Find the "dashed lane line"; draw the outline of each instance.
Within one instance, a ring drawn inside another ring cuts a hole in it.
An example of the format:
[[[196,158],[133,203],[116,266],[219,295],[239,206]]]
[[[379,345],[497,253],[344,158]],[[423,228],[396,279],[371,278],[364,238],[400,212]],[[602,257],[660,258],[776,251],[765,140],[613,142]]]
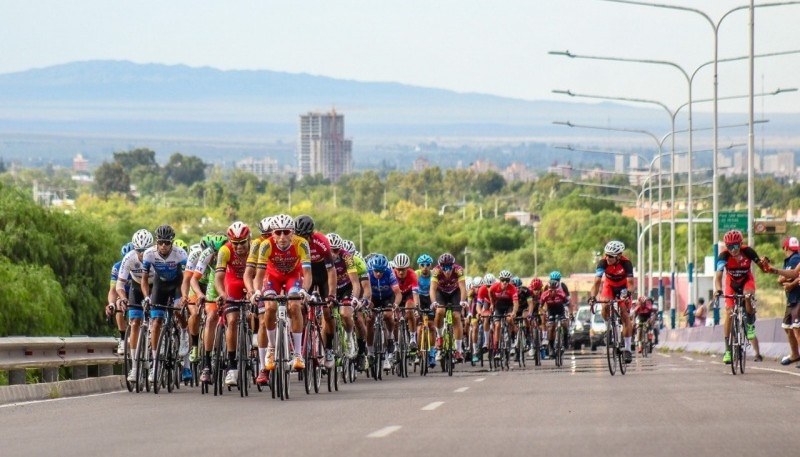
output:
[[[368,438],[383,438],[395,432],[402,427],[398,425],[391,425],[393,426],[388,426],[381,429],[375,431],[367,435]]]
[[[478,378],[473,381],[475,382],[481,382],[485,381],[486,378]]]
[[[759,370],[768,371],[786,374],[796,376],[800,376],[800,373],[791,372],[778,369],[769,368],[755,367],[747,367],[754,370]]]
[[[445,403],[442,401],[436,401],[438,402],[433,402],[421,408],[421,410],[426,411],[431,411],[436,409]]]
[[[470,388],[468,387],[460,387],[462,388],[455,389],[454,392],[457,393],[462,393],[468,390]]]

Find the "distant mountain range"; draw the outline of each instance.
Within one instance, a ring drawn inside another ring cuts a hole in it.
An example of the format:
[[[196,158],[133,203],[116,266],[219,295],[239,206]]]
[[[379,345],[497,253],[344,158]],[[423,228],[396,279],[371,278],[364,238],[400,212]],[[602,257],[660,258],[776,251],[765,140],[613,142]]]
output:
[[[554,126],[551,121],[563,120],[592,125],[610,125],[664,132],[667,125],[663,111],[611,103],[585,103],[520,100],[476,93],[464,93],[385,82],[362,82],[303,74],[294,74],[264,70],[252,71],[224,71],[207,67],[195,68],[182,65],[140,64],[124,61],[98,60],[72,63],[0,75],[0,136],[19,138],[28,135],[51,135],[88,138],[109,137],[135,139],[146,138],[251,142],[296,141],[298,115],[311,111],[327,111],[333,108],[345,115],[347,135],[354,138],[354,148],[366,144],[420,141],[427,139],[488,138],[534,141],[575,136],[604,137],[605,133]],[[770,133],[794,136],[800,114],[770,115]],[[721,123],[743,123],[747,116],[727,114],[721,117]],[[695,125],[710,125],[709,115],[696,116]],[[7,140],[0,148],[0,155],[8,155],[11,150]]]

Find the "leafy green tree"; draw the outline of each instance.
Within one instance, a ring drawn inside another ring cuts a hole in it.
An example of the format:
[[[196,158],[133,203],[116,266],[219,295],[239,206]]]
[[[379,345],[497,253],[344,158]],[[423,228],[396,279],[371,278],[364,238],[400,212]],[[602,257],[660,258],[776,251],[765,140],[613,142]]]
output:
[[[170,156],[170,158],[164,169],[165,177],[174,184],[183,184],[189,186],[196,182],[201,181],[205,178],[205,172],[206,164],[198,157],[189,155],[185,155],[176,152]]]
[[[126,172],[130,173],[135,167],[142,167],[153,173],[159,172],[159,166],[155,159],[155,152],[146,148],[139,148],[128,151],[117,152],[113,153],[114,161],[120,164]]]
[[[0,281],[4,286],[0,288],[0,336],[40,336],[69,335],[70,329],[71,314],[66,306],[61,284],[55,277],[53,270],[49,267],[15,263],[4,257],[0,257]]]
[[[128,194],[130,191],[130,179],[128,175],[120,164],[116,162],[104,162],[101,166],[96,169],[94,179],[94,190],[103,197],[106,198],[109,194],[114,193]]]

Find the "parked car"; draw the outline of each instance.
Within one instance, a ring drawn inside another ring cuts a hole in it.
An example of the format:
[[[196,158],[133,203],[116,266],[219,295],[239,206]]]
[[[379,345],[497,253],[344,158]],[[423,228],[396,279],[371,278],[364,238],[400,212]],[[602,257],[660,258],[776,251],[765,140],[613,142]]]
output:
[[[578,351],[583,345],[590,346],[590,340],[591,314],[589,305],[580,305],[574,319],[570,325],[569,332],[569,337],[572,348]]]
[[[589,333],[590,350],[595,351],[599,345],[605,345],[605,338],[607,327],[599,309],[596,309],[597,313],[592,316]]]

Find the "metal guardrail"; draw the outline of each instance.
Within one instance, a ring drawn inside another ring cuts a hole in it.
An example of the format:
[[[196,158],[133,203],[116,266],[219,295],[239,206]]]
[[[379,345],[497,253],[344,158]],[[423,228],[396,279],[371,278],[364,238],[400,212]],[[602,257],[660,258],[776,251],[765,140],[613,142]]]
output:
[[[57,377],[57,368],[62,367],[73,367],[73,379],[81,379],[87,376],[87,365],[98,365],[101,375],[106,375],[112,373],[114,364],[118,363],[122,360],[116,353],[118,342],[116,338],[109,337],[6,337],[0,339],[0,370],[9,372],[9,384],[25,384],[25,369],[43,369],[44,381],[55,381]]]

